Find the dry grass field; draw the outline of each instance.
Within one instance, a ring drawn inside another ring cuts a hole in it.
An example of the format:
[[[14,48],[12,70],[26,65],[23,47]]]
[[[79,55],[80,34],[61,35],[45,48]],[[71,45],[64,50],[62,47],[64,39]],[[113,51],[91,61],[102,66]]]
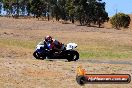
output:
[[[46,21],[39,21],[35,19],[18,19],[6,18],[2,17],[0,20],[0,88],[132,88],[132,83],[126,84],[88,84],[84,86],[81,86],[77,84],[75,79],[76,75],[76,68],[81,65],[86,69],[88,74],[111,74],[115,73],[122,74],[128,74],[132,75],[132,34],[131,25],[129,29],[117,30],[109,28],[97,28],[81,26],[77,26],[72,24],[63,24],[58,22]],[[67,60],[36,60],[32,55],[32,54],[37,43],[43,39],[45,35],[51,35],[55,38],[66,44],[66,43],[70,42],[74,42],[78,44],[78,50],[80,54],[80,59],[76,62],[64,62]]]

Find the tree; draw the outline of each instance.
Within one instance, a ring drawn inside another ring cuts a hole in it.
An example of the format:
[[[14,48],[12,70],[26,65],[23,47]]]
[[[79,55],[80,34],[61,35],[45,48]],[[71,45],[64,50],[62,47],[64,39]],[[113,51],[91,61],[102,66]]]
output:
[[[44,1],[42,0],[32,0],[31,5],[31,9],[30,9],[32,14],[34,14],[34,16],[38,18],[39,17],[42,15],[46,7],[46,5]]]
[[[76,0],[78,1],[75,0],[74,4],[75,6],[75,19],[78,20],[79,20],[80,24],[81,25],[85,25],[85,20],[86,14],[86,10],[87,2],[86,4],[87,0]]]
[[[129,16],[130,15],[127,15],[123,13],[117,13],[119,14],[115,14],[110,20],[110,21],[112,25],[112,27],[113,27],[119,30],[121,27],[126,28],[129,26],[131,20]]]
[[[70,20],[70,22],[71,20],[73,24],[74,22],[74,15],[75,9],[73,0],[67,0],[66,3],[66,9],[67,15]]]
[[[75,0],[74,5],[75,3],[75,16],[78,21],[79,19],[80,24],[82,25],[86,25],[90,26],[91,24],[92,23],[100,25],[98,26],[100,27],[102,23],[104,23],[107,18],[108,18],[108,14],[105,10],[105,3],[103,2],[101,2],[101,0],[98,1],[94,0]]]
[[[24,15],[28,15],[28,17],[30,13],[31,3],[30,5],[31,1],[32,0],[19,0],[19,6],[20,14],[24,16]]]
[[[58,8],[60,12],[59,14],[62,20],[67,20],[67,16],[66,7],[66,0],[58,0]]]
[[[19,16],[20,15],[18,14],[23,15],[27,14],[28,16],[30,15],[34,15],[34,17],[36,17],[47,16],[49,21],[50,16],[55,17],[58,22],[61,19],[65,21],[70,20],[73,24],[75,20],[76,21],[79,21],[81,25],[85,25],[90,26],[92,24],[101,26],[108,18],[108,14],[105,10],[105,3],[100,0],[1,0],[4,6],[4,8],[7,12],[9,14],[14,14]]]
[[[8,13],[6,14],[9,15],[15,16],[13,15],[19,16],[20,12],[20,11],[24,14],[25,11],[26,13],[25,9],[27,4],[25,3],[30,0],[1,0],[2,4],[3,2],[3,6],[4,10]]]
[[[0,17],[2,14],[1,15],[2,12],[2,3],[0,1]]]
[[[8,16],[12,13],[12,5],[13,1],[10,2],[10,0],[2,0],[1,2],[3,3],[3,7],[5,11],[6,11]]]
[[[107,20],[108,16],[108,14],[105,10],[105,2],[101,3],[103,2],[96,2],[95,4],[94,15],[95,13],[94,18],[95,18],[94,21],[96,21],[98,25],[99,28],[101,25],[102,24]]]

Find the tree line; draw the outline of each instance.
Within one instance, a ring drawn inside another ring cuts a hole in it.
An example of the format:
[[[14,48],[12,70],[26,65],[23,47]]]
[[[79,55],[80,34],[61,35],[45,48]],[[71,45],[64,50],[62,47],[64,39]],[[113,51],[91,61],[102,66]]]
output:
[[[75,21],[79,21],[80,25],[84,25],[91,26],[91,24],[95,24],[99,26],[100,27],[104,22],[109,20],[108,14],[105,9],[105,7],[106,3],[101,0],[0,0],[0,12],[1,14],[3,9],[4,10],[8,16],[17,16],[15,17],[24,16],[32,16],[36,18],[43,17],[47,17],[49,21],[51,17],[52,18],[55,18],[58,22],[61,18],[61,20],[68,21],[68,20],[72,22],[73,24]]]

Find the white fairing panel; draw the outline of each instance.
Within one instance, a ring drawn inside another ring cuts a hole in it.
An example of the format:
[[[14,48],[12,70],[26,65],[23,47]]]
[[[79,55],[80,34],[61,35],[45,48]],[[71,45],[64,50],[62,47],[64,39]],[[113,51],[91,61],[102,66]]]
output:
[[[41,48],[39,47],[44,47],[44,44],[41,44],[41,42],[36,46],[36,50],[39,49]]]
[[[36,47],[36,50],[42,48],[40,47],[44,47],[44,45],[39,45],[39,43]]]
[[[77,46],[77,44],[75,43],[68,43],[66,47],[66,50],[74,50]]]

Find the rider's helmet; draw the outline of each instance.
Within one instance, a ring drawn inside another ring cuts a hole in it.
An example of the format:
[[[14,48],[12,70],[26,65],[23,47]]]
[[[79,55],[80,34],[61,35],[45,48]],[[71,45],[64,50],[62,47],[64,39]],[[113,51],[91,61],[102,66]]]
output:
[[[48,36],[45,37],[45,41],[48,42],[52,43],[50,42],[52,42],[52,37],[48,35]]]

